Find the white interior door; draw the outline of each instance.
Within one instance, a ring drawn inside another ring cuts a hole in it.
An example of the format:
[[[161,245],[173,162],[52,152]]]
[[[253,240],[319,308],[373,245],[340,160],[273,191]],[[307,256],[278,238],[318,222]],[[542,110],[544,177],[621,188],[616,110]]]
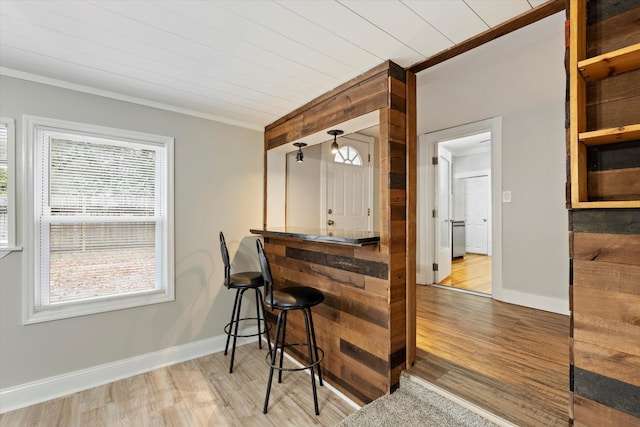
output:
[[[328,156],[327,169],[327,205],[327,228],[362,230],[371,231],[371,223],[370,218],[371,212],[369,144],[364,142],[343,138],[339,153],[335,155],[331,154]]]
[[[488,251],[489,221],[489,177],[485,176],[472,177],[464,179],[464,189],[466,237],[466,252],[487,255]]]
[[[434,272],[435,278],[435,283],[439,283],[451,274],[452,256],[452,244],[451,240],[452,234],[451,225],[451,164],[452,156],[450,152],[436,142],[434,147],[437,154],[438,161],[435,167],[435,179],[437,191],[436,193],[434,222],[435,220],[435,249],[437,268]]]

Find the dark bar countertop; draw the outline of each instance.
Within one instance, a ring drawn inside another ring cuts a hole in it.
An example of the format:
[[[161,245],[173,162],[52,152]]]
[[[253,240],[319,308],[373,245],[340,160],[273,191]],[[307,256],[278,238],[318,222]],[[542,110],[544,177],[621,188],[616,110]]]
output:
[[[259,234],[265,237],[280,238],[291,238],[319,242],[333,243],[338,244],[359,246],[375,244],[379,244],[380,236],[378,232],[373,232],[361,230],[331,229],[326,229],[302,227],[288,227],[277,227],[261,229],[249,229],[252,234]]]

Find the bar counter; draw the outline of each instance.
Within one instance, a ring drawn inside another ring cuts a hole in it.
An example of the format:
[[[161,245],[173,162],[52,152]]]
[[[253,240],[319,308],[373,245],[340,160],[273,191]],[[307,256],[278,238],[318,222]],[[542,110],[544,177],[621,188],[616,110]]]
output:
[[[271,229],[251,229],[252,233],[260,235],[264,238],[264,249],[271,266],[275,288],[294,286],[309,286],[320,290],[325,296],[325,301],[312,309],[318,346],[324,350],[325,357],[322,363],[323,375],[327,381],[358,403],[365,404],[394,390],[398,384],[400,371],[404,366],[405,355],[404,338],[404,300],[399,301],[397,320],[392,322],[392,314],[396,309],[393,301],[397,294],[404,294],[404,285],[397,292],[391,293],[389,275],[396,274],[389,269],[389,254],[381,247],[379,234],[358,231],[316,230],[293,228],[275,228]],[[292,315],[288,320],[286,343],[305,342],[304,329],[302,317]],[[293,356],[304,362],[305,354],[297,352],[297,347],[289,347]],[[267,310],[267,320],[273,324],[278,314]]]
[[[265,237],[282,238],[291,238],[316,242],[333,243],[346,245],[359,246],[374,244],[378,244],[380,240],[379,233],[362,230],[331,229],[327,229],[300,227],[277,227],[279,228],[257,229],[251,229],[250,232],[254,234],[259,234]]]

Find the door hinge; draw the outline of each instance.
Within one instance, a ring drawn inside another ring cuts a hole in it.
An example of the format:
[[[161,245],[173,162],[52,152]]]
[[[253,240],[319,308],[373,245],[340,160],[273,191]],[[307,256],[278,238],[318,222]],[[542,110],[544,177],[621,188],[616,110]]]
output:
[[[436,218],[437,213],[435,209],[433,209],[432,212],[432,217],[435,218]]]
[[[434,165],[438,165],[438,157],[432,157],[432,164]]]
[[[371,210],[369,207],[368,210],[367,216],[370,216],[371,214]]]
[[[432,267],[433,271],[438,271],[438,265],[437,263],[433,263]]]
[[[371,156],[372,155],[368,154],[368,161],[370,164],[371,160]]]

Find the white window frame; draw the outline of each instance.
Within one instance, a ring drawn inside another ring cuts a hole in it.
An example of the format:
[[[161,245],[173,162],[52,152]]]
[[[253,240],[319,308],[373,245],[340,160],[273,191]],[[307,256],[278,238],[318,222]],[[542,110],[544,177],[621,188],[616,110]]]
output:
[[[336,163],[346,164],[354,166],[365,166],[361,155],[358,149],[351,145],[345,145],[340,147],[339,151],[334,155],[333,161]],[[351,150],[356,155],[347,157],[343,154],[346,151],[348,154]],[[355,159],[360,163],[354,163]]]
[[[23,120],[23,132],[25,151],[25,183],[26,193],[32,197],[25,197],[24,206],[25,217],[24,236],[26,259],[24,263],[23,316],[23,325],[148,305],[172,301],[175,297],[174,251],[174,138],[170,137],[67,121],[24,115]],[[121,294],[97,298],[91,298],[47,305],[38,305],[37,298],[40,285],[39,280],[39,245],[38,232],[40,224],[37,199],[41,161],[38,151],[37,135],[42,131],[60,132],[114,140],[126,141],[164,147],[165,157],[164,167],[166,179],[166,197],[163,208],[165,215],[164,221],[160,221],[162,230],[161,251],[156,255],[162,257],[159,289],[128,294]]]
[[[0,259],[7,255],[12,251],[21,250],[21,247],[17,246],[16,241],[16,205],[15,198],[16,178],[15,133],[15,119],[4,117],[0,117],[0,123],[6,127],[7,133],[7,176],[8,180],[7,193],[7,204],[8,240],[6,245],[0,245]]]

